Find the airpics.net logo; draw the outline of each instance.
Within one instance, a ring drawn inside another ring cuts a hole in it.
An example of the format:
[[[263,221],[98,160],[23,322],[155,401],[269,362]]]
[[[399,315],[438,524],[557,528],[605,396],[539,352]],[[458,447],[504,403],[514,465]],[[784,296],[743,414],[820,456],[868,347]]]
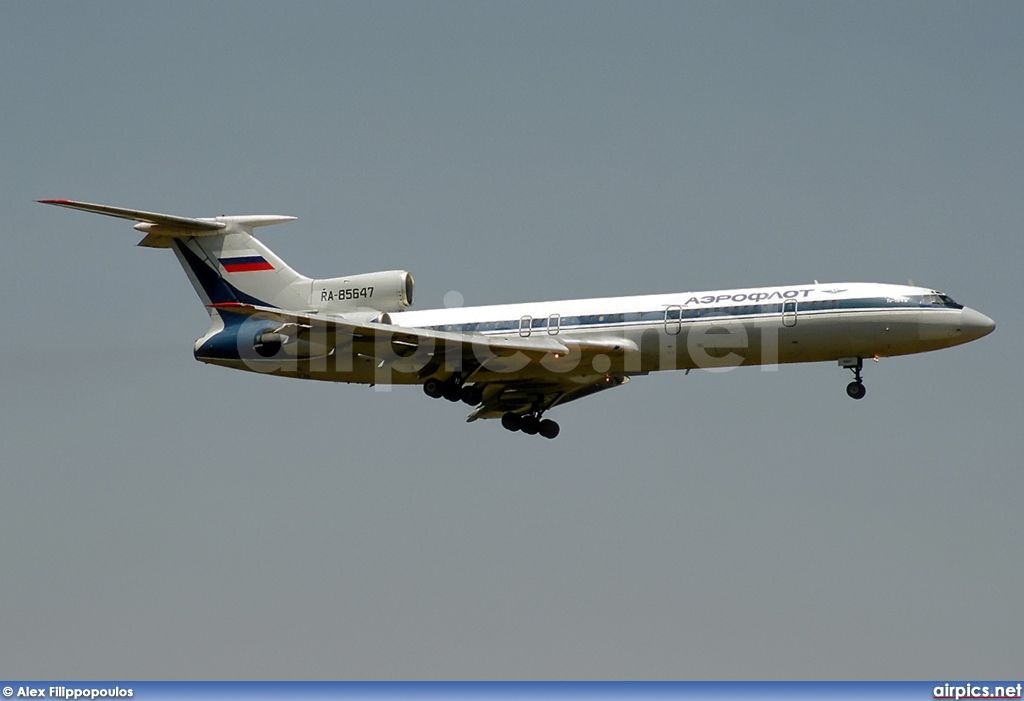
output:
[[[933,699],[1021,699],[1023,683],[1000,685],[983,685],[970,683],[958,684],[947,683],[940,686],[935,686],[933,690]]]

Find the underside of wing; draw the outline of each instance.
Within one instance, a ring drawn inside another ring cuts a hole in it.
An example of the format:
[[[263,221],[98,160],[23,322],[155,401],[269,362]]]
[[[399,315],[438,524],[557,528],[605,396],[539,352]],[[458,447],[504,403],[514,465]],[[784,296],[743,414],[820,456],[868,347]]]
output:
[[[540,414],[554,407],[589,396],[598,392],[620,386],[628,382],[630,378],[620,375],[601,375],[584,378],[562,378],[547,380],[532,380],[489,383],[484,390],[482,403],[467,418],[467,422],[482,419],[500,418],[507,413],[522,414]]]

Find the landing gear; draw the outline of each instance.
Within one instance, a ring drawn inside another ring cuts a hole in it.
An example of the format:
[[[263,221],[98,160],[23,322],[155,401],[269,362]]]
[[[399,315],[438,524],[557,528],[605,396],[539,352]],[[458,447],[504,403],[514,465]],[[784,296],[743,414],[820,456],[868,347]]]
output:
[[[461,388],[461,401],[471,406],[479,405],[483,400],[483,391],[481,387],[477,385],[468,385]]]
[[[539,428],[539,434],[548,439],[553,439],[557,437],[560,431],[560,428],[557,422],[549,419],[540,421]]]
[[[502,416],[501,421],[502,426],[507,430],[514,432],[520,430],[521,426],[521,416],[512,412],[507,412]]]
[[[444,398],[452,402],[461,401],[472,406],[479,406],[484,401],[484,388],[480,383],[464,384],[463,377],[456,375],[444,381],[431,377],[423,381],[423,392],[433,399]],[[507,430],[514,432],[519,431],[528,435],[540,435],[548,439],[553,439],[559,435],[560,427],[554,420],[542,419],[543,410],[537,401],[527,413],[506,412],[501,418],[501,424]]]
[[[852,370],[855,377],[854,381],[848,384],[846,390],[848,396],[856,400],[860,400],[866,395],[866,391],[861,374],[863,367],[863,359],[859,357],[839,358],[839,366]]]
[[[452,402],[461,401],[473,406],[480,404],[483,399],[483,389],[477,385],[464,385],[459,377],[455,377],[443,382],[435,378],[428,378],[423,385],[424,394],[435,399],[442,397]]]
[[[506,412],[501,419],[502,426],[509,431],[520,431],[528,435],[539,435],[552,440],[559,435],[560,428],[556,421],[548,419],[541,420],[538,414],[532,413],[519,415],[513,412]]]
[[[451,402],[457,402],[461,400],[462,396],[462,389],[461,385],[455,382],[450,381],[443,384],[443,391],[442,396],[447,400]]]

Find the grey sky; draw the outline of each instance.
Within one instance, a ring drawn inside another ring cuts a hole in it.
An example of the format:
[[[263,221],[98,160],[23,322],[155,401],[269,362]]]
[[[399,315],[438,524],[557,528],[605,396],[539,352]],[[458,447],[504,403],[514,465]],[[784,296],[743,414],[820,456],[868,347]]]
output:
[[[2,290],[6,353],[0,376],[0,676],[31,678],[949,678],[1021,676],[1024,450],[1019,291],[1024,213],[1024,6],[1020,3],[37,3],[0,4]],[[907,281],[936,287],[997,320],[996,334],[960,348],[869,365],[865,401],[845,397],[849,373],[829,364],[653,376],[559,410],[559,440],[524,439],[491,422],[465,425],[465,407],[430,401],[416,387],[383,391],[269,378],[196,364],[190,346],[208,327],[202,308],[170,253],[137,248],[129,223],[33,204],[43,197],[65,197],[186,215],[272,213],[300,217],[261,238],[298,270],[315,277],[406,267],[417,278],[417,308],[436,307],[451,289],[473,304],[821,281]]]

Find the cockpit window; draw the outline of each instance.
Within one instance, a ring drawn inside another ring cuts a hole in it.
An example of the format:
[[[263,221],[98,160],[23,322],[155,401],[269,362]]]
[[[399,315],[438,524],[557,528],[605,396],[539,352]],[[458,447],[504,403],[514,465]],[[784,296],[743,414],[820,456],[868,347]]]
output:
[[[930,294],[921,295],[920,306],[925,307],[944,307],[962,310],[963,306],[955,302],[952,298],[947,295],[934,293]]]

